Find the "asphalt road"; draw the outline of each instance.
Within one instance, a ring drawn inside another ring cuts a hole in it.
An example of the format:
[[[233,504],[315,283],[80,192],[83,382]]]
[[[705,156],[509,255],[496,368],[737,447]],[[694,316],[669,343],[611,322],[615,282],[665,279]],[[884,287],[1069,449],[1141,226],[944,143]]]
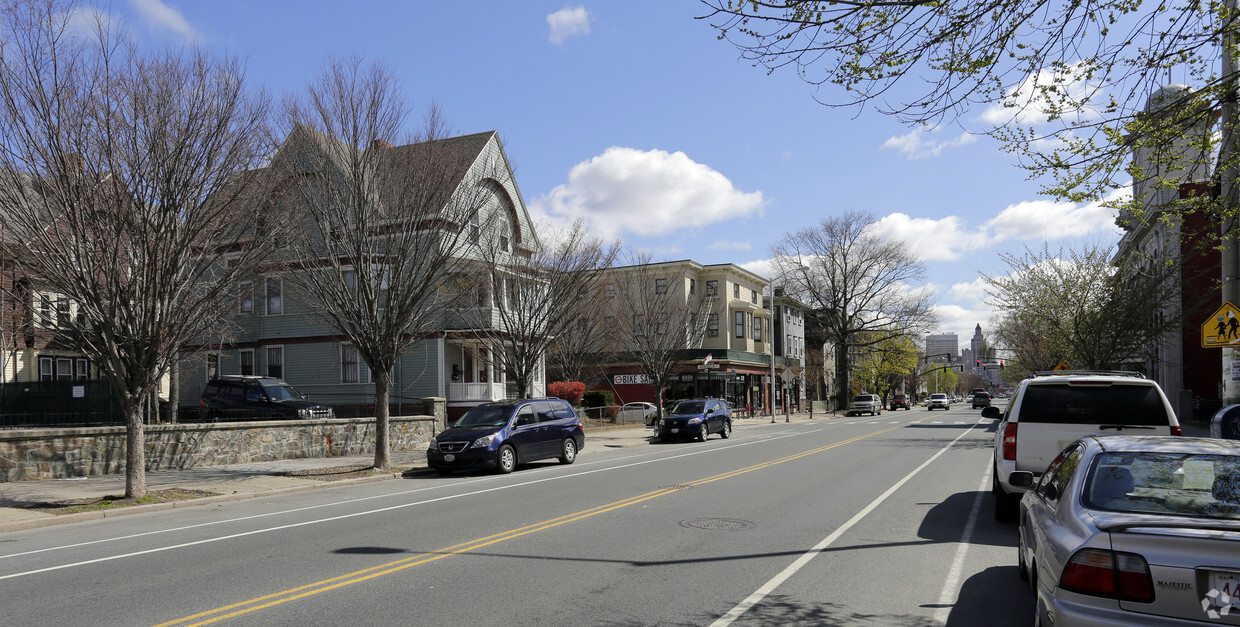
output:
[[[993,422],[961,404],[946,412],[917,409],[866,417],[771,425],[739,420],[732,437],[590,452],[572,465],[532,464],[511,475],[431,475],[10,533],[0,538],[0,623],[19,625],[340,625],[423,624],[532,625],[821,625],[1029,625],[1033,599],[1015,572],[1015,527],[992,520],[989,469]]]

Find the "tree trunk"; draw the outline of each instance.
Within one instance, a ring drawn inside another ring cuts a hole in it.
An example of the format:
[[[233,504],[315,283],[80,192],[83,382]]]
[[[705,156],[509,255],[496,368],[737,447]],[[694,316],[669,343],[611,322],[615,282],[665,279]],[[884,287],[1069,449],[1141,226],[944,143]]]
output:
[[[375,404],[374,408],[375,418],[375,458],[373,468],[380,470],[386,470],[390,463],[390,443],[389,439],[390,411],[390,372],[375,372]]]
[[[171,423],[175,424],[179,422],[179,410],[180,360],[178,354],[173,360],[169,374],[170,384],[168,405],[169,407],[169,419]]]
[[[837,408],[845,411],[849,404],[851,397],[851,390],[849,372],[849,364],[847,352],[847,344],[838,342],[835,346],[837,397]]]
[[[131,398],[121,407],[126,416],[127,439],[126,456],[126,498],[136,499],[145,496],[147,492],[147,486],[145,472],[145,436],[141,398]]]

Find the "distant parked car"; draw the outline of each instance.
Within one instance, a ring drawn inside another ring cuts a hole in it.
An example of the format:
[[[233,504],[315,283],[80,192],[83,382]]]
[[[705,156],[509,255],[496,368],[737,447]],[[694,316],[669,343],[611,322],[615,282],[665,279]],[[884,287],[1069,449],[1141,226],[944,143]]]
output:
[[[200,399],[200,405],[205,411],[208,419],[246,418],[265,419],[317,419],[334,418],[334,411],[329,406],[309,400],[282,379],[271,377],[240,375],[222,375],[206,383]]]
[[[634,402],[623,405],[618,411],[616,417],[616,423],[635,423],[640,422],[649,427],[653,425],[658,413],[657,407],[651,403],[641,402]]]
[[[893,411],[898,409],[911,410],[911,403],[909,397],[905,394],[894,394],[889,403],[889,409]]]
[[[1240,606],[1240,464],[1240,443],[1225,440],[1154,436],[1087,436],[1073,443],[1055,457],[1039,480],[1031,471],[1015,471],[1006,480],[1028,489],[1019,506],[1018,568],[1020,576],[1031,581],[1036,600],[1034,626],[1236,624]]]
[[[657,430],[657,434],[664,442],[674,438],[695,437],[701,441],[705,441],[711,433],[719,433],[722,438],[730,437],[732,429],[732,415],[727,402],[719,399],[694,399],[680,401],[663,419]]]
[[[557,457],[562,464],[572,464],[585,445],[584,430],[578,415],[569,403],[560,399],[546,398],[542,399],[514,400],[483,404],[470,410],[451,427],[439,433],[430,441],[427,452],[428,466],[444,473],[466,468],[490,468],[502,473],[511,473],[519,463]]]

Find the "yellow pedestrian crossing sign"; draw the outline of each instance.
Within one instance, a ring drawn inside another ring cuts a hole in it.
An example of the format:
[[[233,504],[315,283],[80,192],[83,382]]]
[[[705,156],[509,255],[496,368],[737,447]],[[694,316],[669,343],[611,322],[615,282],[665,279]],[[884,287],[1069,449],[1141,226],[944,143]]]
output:
[[[1209,317],[1201,326],[1201,346],[1207,348],[1235,346],[1240,346],[1240,308],[1228,301]]]

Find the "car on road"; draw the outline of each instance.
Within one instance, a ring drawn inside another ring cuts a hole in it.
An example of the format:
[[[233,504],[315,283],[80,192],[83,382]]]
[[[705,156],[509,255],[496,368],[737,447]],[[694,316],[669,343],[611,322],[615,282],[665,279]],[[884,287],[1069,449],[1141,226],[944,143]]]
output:
[[[989,407],[991,404],[991,396],[986,392],[978,392],[973,395],[971,401],[972,408],[975,409],[982,407]]]
[[[1085,436],[1058,454],[1039,479],[1031,471],[1014,471],[1008,481],[1031,489],[1021,499],[1019,510],[1018,567],[1021,578],[1029,580],[1036,598],[1035,626],[1240,624],[1240,473],[1240,443],[1215,439],[1160,436]]]
[[[281,379],[274,377],[239,375],[222,375],[207,382],[200,398],[200,406],[209,420],[234,419],[327,419],[335,417],[333,408],[308,399],[293,387]]]
[[[649,427],[653,426],[658,416],[658,409],[654,404],[643,402],[631,402],[623,405],[617,412],[615,422],[624,424],[635,423],[642,423]]]
[[[872,416],[877,415],[881,415],[882,409],[882,402],[879,396],[875,394],[862,393],[856,396],[850,402],[849,410],[846,415],[851,416],[866,413]]]
[[[489,468],[505,474],[514,471],[518,464],[544,459],[558,459],[563,464],[572,464],[585,445],[584,429],[578,415],[568,402],[554,398],[543,398],[486,403],[469,410],[449,428],[435,435],[428,444],[427,457],[428,466],[444,473],[467,468]]]
[[[927,399],[926,404],[927,410],[932,410],[937,408],[950,409],[950,400],[945,393],[933,393]]]
[[[732,417],[730,408],[727,402],[719,399],[693,399],[679,401],[676,405],[663,419],[657,430],[657,436],[663,441],[669,441],[675,438],[695,437],[701,441],[705,441],[711,433],[718,433],[723,439],[730,437],[732,429]]]
[[[911,402],[909,398],[906,394],[894,394],[889,403],[889,409],[893,411],[897,409],[911,410]]]
[[[994,436],[992,485],[995,518],[1006,521],[1015,517],[1020,496],[1027,488],[1009,484],[1008,477],[1015,471],[1028,471],[1039,477],[1058,453],[1075,440],[1085,436],[1107,434],[1180,436],[1182,432],[1170,403],[1157,383],[1138,373],[1114,371],[1050,371],[1035,373],[1020,383],[1003,411],[993,406],[982,409],[981,416],[999,420]]]

